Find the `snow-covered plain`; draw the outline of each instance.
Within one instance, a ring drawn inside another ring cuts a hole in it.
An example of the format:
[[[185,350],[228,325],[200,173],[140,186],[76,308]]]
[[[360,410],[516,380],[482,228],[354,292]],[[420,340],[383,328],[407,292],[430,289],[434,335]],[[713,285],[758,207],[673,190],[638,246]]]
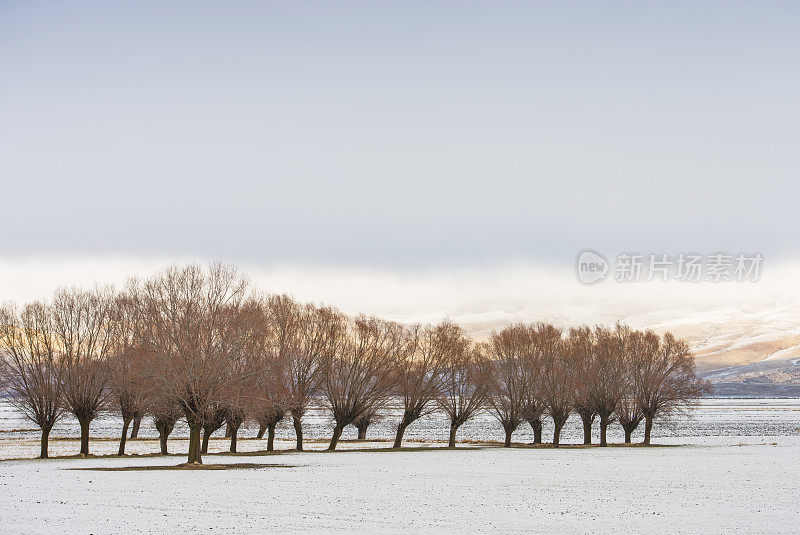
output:
[[[700,437],[726,436],[731,437],[796,436],[800,434],[800,399],[753,399],[707,398],[699,401],[695,408],[668,425],[657,425],[654,429],[655,442],[693,443]],[[39,430],[6,402],[0,402],[0,459],[36,457],[39,452]],[[90,451],[98,456],[117,452],[121,420],[110,413],[92,421]],[[404,434],[406,443],[446,443],[448,436],[448,422],[442,414],[433,413],[413,423]],[[484,411],[459,429],[458,440],[474,443],[498,442],[503,440],[503,430],[491,414]],[[333,425],[325,408],[317,407],[309,410],[303,421],[304,435],[310,448],[326,447]],[[74,418],[64,417],[52,431],[50,449],[52,456],[78,454],[79,427]],[[398,406],[390,406],[368,430],[368,438],[389,441],[393,436],[402,412]],[[149,419],[144,419],[139,440],[128,441],[126,452],[137,454],[158,453],[157,433]],[[249,421],[240,431],[239,451],[256,451],[265,449],[267,440],[249,440],[257,431]],[[180,421],[170,439],[170,451],[185,453],[188,449],[188,428]],[[276,434],[279,448],[290,448],[294,442],[294,430],[288,416],[279,424]],[[579,419],[573,414],[562,432],[562,442],[581,443],[582,429]],[[523,424],[513,435],[514,442],[532,443],[533,437],[530,426]],[[222,439],[223,430],[219,430],[211,443],[211,451],[227,451],[228,441]],[[609,428],[609,441],[622,443],[623,433],[617,424]],[[356,439],[356,431],[351,425],[343,432],[342,439]],[[552,435],[552,424],[545,418],[543,434],[546,440]],[[634,435],[634,441],[641,441],[643,425]],[[595,440],[599,439],[599,429],[595,425]]]
[[[426,443],[420,435],[410,437],[431,449],[408,451],[281,452],[273,455],[206,455],[206,463],[258,463],[282,465],[278,467],[216,471],[100,471],[92,469],[179,464],[183,456],[0,461],[0,533],[241,533],[357,531],[367,533],[409,530],[413,532],[672,533],[798,533],[800,515],[800,400],[704,400],[691,419],[659,430],[657,442],[665,447],[547,448],[476,446],[454,451],[440,450],[440,421],[433,417],[418,426],[430,435]],[[35,442],[33,433],[8,429],[19,422],[6,406],[0,430],[4,430],[0,448],[5,457],[22,455],[24,449],[9,444]],[[112,452],[116,446],[112,433],[114,420],[109,418],[92,432],[109,438],[92,443],[96,453]],[[310,448],[322,448],[327,423],[321,413],[309,417]],[[64,428],[53,444],[56,453],[75,454],[77,441]],[[501,440],[498,429],[476,425],[464,437]],[[343,449],[387,447],[385,440],[343,443]],[[132,440],[131,451],[148,452],[158,448],[154,440]],[[388,413],[382,425],[371,431],[379,439],[388,438],[393,424]],[[262,441],[245,439],[239,450],[262,450]],[[278,448],[291,448],[288,429],[282,429]],[[170,442],[175,453],[185,453],[185,442],[180,439]],[[514,438],[521,444],[530,440],[529,430],[523,428]],[[228,443],[220,438],[212,443],[212,451],[225,449]],[[576,443],[578,435],[570,427],[569,440]]]

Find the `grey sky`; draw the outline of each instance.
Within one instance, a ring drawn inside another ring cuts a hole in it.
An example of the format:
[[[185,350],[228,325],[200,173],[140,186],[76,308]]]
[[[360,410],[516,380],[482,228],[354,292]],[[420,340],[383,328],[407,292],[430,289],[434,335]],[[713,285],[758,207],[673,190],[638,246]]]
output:
[[[800,166],[800,6],[791,2],[568,3],[501,2],[225,3],[5,3],[0,4],[0,175],[4,197],[2,257],[19,258],[54,255],[211,256],[258,264],[294,262],[399,268],[570,259],[584,246],[606,251],[760,251],[776,256],[798,254],[796,173]]]

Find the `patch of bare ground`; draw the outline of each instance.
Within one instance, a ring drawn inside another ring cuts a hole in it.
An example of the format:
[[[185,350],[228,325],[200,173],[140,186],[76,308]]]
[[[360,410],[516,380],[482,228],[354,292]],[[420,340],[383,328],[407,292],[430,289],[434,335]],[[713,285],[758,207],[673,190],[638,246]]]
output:
[[[511,448],[538,449],[580,449],[603,448],[670,448],[681,447],[684,445],[678,444],[649,444],[635,443],[608,443],[606,447],[599,444],[566,444],[562,443],[555,447],[552,443],[533,444],[519,443],[512,443]]]
[[[50,442],[72,442],[79,443],[81,439],[78,437],[62,437],[54,436],[49,439]],[[103,443],[108,442],[116,443],[120,441],[119,437],[91,437],[91,443],[101,442]],[[150,437],[139,437],[135,438],[127,438],[126,440],[130,442],[141,442],[145,443],[147,442],[158,443],[159,439]],[[174,442],[188,441],[188,439],[177,438],[175,439],[170,439],[170,443]]]
[[[298,465],[250,463],[212,464],[184,463],[176,465],[158,465],[136,466],[110,467],[96,467],[68,468],[68,470],[91,471],[144,471],[167,470],[224,470],[247,469],[280,468],[293,468]]]
[[[96,454],[82,455],[78,454],[68,455],[52,455],[47,458],[43,459],[35,457],[0,459],[0,463],[24,460],[33,460],[41,462],[75,459],[75,460],[88,459],[125,459],[148,458],[183,457],[187,457],[185,452],[168,453],[167,455],[156,452],[152,453],[131,453],[120,456],[120,455],[110,453],[106,454]],[[212,456],[229,456],[233,457],[240,456],[256,456],[277,455],[296,452],[296,450],[277,450],[271,451],[263,450],[239,452],[216,452],[205,454]]]
[[[165,455],[160,453],[133,453],[120,456],[116,454],[95,454],[83,455],[79,454],[65,455],[51,455],[44,459],[36,457],[0,459],[0,463],[9,462],[14,462],[24,460],[33,460],[39,462],[43,462],[65,460],[76,459],[74,460],[89,459],[127,459],[146,458],[181,457],[185,457],[186,453],[170,453]]]
[[[287,453],[294,453],[298,451],[294,449],[280,449],[271,451],[265,450],[259,450],[235,452],[224,451],[211,453],[204,455],[239,457],[240,456],[258,456],[279,455]],[[313,449],[308,451],[314,451]]]
[[[396,453],[442,451],[458,451],[465,450],[476,451],[483,448],[468,446],[459,446],[454,448],[450,448],[446,446],[406,446],[398,448],[388,446],[386,447],[349,448],[347,449],[336,450],[332,452],[328,450],[314,450],[318,453],[344,453],[357,452],[368,453],[375,452],[379,453],[383,452]]]

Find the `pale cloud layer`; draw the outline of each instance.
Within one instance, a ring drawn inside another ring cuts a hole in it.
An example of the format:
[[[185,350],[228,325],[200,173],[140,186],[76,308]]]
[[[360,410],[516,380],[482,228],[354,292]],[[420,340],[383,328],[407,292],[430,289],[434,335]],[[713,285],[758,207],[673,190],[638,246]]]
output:
[[[800,167],[800,4],[789,2],[402,2],[143,2],[0,2],[0,163],[4,231],[0,251],[0,300],[45,297],[58,285],[123,282],[178,260],[217,258],[239,264],[262,288],[407,322],[453,318],[479,337],[510,321],[551,321],[563,326],[620,321],[686,335],[706,362],[794,355],[798,309],[797,171]],[[577,251],[589,247],[608,253],[761,252],[767,268],[758,284],[577,284],[572,265]]]
[[[564,261],[586,246],[608,251],[760,251],[772,257],[800,254],[794,234],[800,129],[800,4],[788,2],[410,2],[243,2],[238,4],[191,2],[0,2],[0,167],[5,203],[2,257],[26,258],[32,255],[212,256],[269,265],[285,263],[353,265],[388,269]]]
[[[800,272],[797,261],[766,265],[760,281],[753,283],[701,283],[659,282],[622,284],[609,280],[590,287],[577,282],[572,265],[540,265],[522,264],[477,268],[400,271],[295,265],[267,269],[252,265],[239,266],[259,290],[288,293],[301,300],[335,305],[350,314],[365,313],[407,323],[435,322],[447,317],[461,324],[477,338],[485,337],[493,330],[513,322],[547,321],[566,328],[586,324],[612,324],[619,321],[637,328],[647,328],[662,332],[669,330],[690,340],[701,361],[716,366],[728,363],[747,363],[769,358],[800,357]],[[68,285],[90,286],[107,283],[122,287],[130,276],[145,276],[173,262],[163,259],[130,259],[118,257],[0,261],[0,296],[21,301],[48,297],[57,286]]]

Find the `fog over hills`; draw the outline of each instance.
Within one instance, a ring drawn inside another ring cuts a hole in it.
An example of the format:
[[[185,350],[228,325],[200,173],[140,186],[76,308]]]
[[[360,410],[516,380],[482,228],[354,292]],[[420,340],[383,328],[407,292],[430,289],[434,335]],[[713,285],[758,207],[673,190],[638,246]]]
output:
[[[800,384],[800,291],[800,273],[790,262],[769,264],[758,283],[683,283],[679,282],[619,283],[609,280],[589,287],[578,282],[570,264],[518,264],[465,269],[448,267],[411,271],[395,271],[329,266],[288,266],[265,267],[255,264],[239,264],[257,287],[266,291],[291,293],[299,299],[335,305],[350,314],[367,313],[406,323],[438,321],[446,317],[456,321],[478,339],[485,338],[494,330],[514,322],[550,322],[563,328],[589,324],[625,323],[637,329],[651,329],[659,333],[669,331],[689,341],[696,355],[698,370],[713,381],[757,389],[763,394],[775,384]],[[143,276],[175,261],[166,259],[79,258],[75,259],[43,259],[0,263],[0,295],[7,299],[23,300],[46,297],[59,285],[90,285],[107,282],[122,287],[131,275]]]
[[[263,289],[407,322],[429,322],[450,316],[479,338],[512,321],[548,321],[563,326],[623,321],[639,329],[670,330],[692,342],[702,372],[771,361],[770,370],[743,367],[727,378],[793,377],[790,366],[778,374],[775,367],[798,356],[800,287],[796,222],[800,81],[797,3],[651,3],[614,9],[603,3],[513,2],[498,10],[495,2],[426,3],[417,10],[404,3],[359,2],[330,5],[254,2],[231,9],[224,3],[93,4],[0,2],[0,177],[4,178],[6,232],[0,250],[0,299],[46,297],[57,285],[117,283],[176,261],[217,259],[241,266]],[[579,283],[575,276],[575,254],[589,246],[610,257],[624,251],[676,255],[683,253],[763,254],[765,272],[758,283]]]

